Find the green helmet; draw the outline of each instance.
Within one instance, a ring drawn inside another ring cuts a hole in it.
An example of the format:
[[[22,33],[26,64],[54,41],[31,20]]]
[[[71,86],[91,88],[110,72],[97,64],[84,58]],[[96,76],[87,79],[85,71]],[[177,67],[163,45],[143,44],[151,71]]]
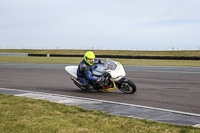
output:
[[[84,58],[85,62],[89,65],[93,65],[95,60],[95,54],[91,51],[87,51],[84,56]],[[92,62],[89,61],[92,60]]]

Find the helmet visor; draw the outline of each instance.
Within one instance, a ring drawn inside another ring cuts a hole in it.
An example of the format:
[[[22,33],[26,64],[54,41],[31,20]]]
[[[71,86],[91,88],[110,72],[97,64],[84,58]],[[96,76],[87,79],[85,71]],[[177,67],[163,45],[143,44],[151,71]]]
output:
[[[94,64],[94,59],[86,58],[89,64]]]

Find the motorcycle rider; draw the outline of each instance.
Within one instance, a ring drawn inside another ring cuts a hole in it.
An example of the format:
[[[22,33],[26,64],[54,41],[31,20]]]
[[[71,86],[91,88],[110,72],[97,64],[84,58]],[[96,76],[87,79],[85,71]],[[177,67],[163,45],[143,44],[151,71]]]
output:
[[[96,77],[92,76],[91,71],[93,65],[97,63],[103,64],[106,62],[100,59],[96,59],[95,56],[95,55],[92,51],[88,51],[84,54],[84,58],[79,65],[77,71],[77,76],[79,80],[83,85],[84,86],[86,87],[86,90],[91,91],[93,90],[93,88],[91,84],[94,84],[96,82],[102,82],[104,81],[104,77]]]

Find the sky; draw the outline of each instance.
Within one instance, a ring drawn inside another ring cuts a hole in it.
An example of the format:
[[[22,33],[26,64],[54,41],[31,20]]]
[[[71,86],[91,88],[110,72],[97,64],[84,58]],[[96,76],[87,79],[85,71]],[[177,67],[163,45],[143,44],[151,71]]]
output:
[[[200,0],[0,0],[0,49],[10,49],[12,48],[19,49],[23,48],[28,49],[90,49],[135,50],[200,50]]]

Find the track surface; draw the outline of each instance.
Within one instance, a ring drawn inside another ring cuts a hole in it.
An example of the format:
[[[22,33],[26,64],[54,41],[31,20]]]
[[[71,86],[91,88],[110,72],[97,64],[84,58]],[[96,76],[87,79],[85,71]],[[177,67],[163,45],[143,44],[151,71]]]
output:
[[[124,66],[127,74],[127,76],[130,80],[134,81],[138,89],[135,94],[125,94],[118,90],[115,90],[111,92],[102,93],[98,92],[93,92],[91,93],[85,92],[77,88],[70,79],[70,75],[65,72],[64,68],[67,64],[50,64],[16,63],[0,63],[0,88],[11,88],[25,90],[60,94],[65,95],[77,96],[82,97],[99,99],[118,102],[148,106],[152,107],[168,109],[187,112],[200,114],[200,67],[163,67],[141,66]]]

